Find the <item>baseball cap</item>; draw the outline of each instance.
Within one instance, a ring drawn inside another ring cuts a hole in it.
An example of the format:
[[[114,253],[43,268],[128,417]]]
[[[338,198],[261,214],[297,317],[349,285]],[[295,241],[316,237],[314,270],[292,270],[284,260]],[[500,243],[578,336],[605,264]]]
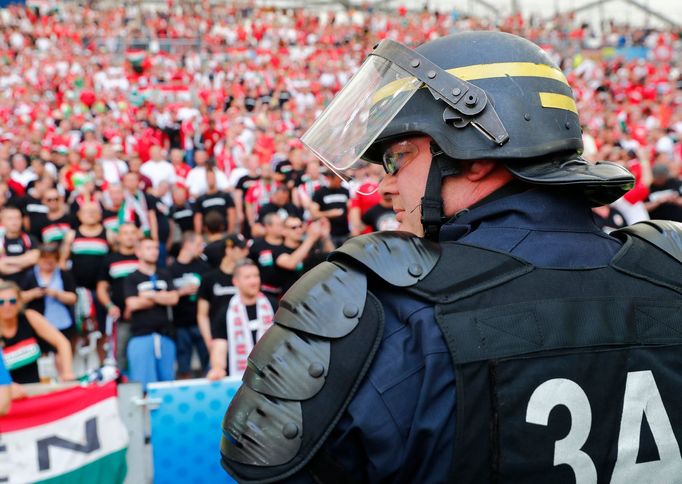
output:
[[[226,248],[231,248],[235,247],[242,248],[246,248],[247,244],[247,240],[245,238],[242,234],[231,234],[226,237],[225,242]]]

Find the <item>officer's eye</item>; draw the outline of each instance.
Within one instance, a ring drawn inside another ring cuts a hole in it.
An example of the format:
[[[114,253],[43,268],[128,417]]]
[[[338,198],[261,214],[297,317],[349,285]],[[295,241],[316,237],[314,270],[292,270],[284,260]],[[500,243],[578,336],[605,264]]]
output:
[[[386,151],[383,156],[383,163],[386,173],[393,175],[397,173],[403,166],[412,160],[418,155],[419,151],[417,146],[407,142],[403,142]]]

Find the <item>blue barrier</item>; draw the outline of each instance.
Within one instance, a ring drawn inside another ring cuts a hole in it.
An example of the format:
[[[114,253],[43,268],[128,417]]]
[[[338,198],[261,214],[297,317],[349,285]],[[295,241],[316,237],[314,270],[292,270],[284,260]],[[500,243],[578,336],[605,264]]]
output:
[[[153,456],[154,484],[168,484],[180,482],[189,484],[220,483],[229,483],[234,482],[220,466],[221,424],[226,408],[242,382],[238,379],[229,378],[215,383],[203,379],[158,383],[148,385],[148,399],[158,401],[159,406],[151,411],[151,440]]]

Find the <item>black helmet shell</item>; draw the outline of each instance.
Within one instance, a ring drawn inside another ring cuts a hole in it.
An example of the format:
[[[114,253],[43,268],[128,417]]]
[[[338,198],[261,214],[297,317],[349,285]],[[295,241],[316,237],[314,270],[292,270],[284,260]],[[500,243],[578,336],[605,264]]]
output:
[[[489,31],[479,31],[453,34],[423,44],[415,50],[445,70],[454,69],[457,76],[485,90],[509,135],[509,141],[500,146],[481,135],[471,124],[461,129],[454,127],[442,120],[446,105],[432,96],[428,89],[420,89],[389,124],[363,157],[372,161],[380,161],[380,156],[376,149],[391,139],[413,133],[428,134],[447,155],[455,159],[468,160],[487,158],[508,160],[534,158],[554,153],[580,153],[583,147],[580,125],[572,91],[561,72],[542,49],[528,40],[511,34]],[[551,100],[563,102],[561,107],[550,107]]]

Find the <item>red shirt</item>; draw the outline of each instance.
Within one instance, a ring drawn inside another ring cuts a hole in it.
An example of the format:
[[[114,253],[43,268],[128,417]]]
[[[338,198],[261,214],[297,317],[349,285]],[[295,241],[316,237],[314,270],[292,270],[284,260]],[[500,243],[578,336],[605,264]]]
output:
[[[376,188],[378,187],[378,183],[374,182],[366,182],[359,186],[355,195],[350,202],[350,208],[359,208],[361,217],[370,209],[380,203],[381,196]],[[362,233],[369,233],[373,231],[372,227],[366,227]],[[367,193],[371,193],[368,196]]]
[[[266,183],[262,180],[257,180],[259,181],[250,188],[249,188],[245,196],[245,202],[251,205],[255,205],[257,213],[261,206],[270,202],[270,198],[279,184],[275,182]]]
[[[628,202],[632,204],[645,201],[649,194],[649,188],[641,182],[642,170],[639,161],[634,161],[627,167],[635,177],[635,184],[633,188],[624,195],[624,197]]]
[[[177,165],[173,165],[174,167],[176,176],[180,179],[185,180],[188,174],[191,169],[186,163],[181,163]]]
[[[215,146],[221,138],[221,133],[217,130],[209,128],[202,133],[202,139],[204,146],[205,150],[211,155],[213,155]]]

